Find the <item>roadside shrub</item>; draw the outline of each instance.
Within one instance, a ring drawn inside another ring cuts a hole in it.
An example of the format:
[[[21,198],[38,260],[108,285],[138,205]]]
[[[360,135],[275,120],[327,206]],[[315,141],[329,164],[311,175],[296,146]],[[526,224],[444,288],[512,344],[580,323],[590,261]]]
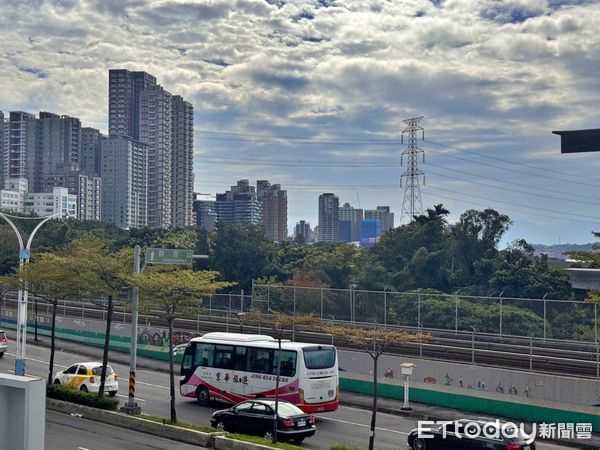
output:
[[[119,404],[117,399],[107,396],[100,397],[96,394],[81,391],[68,388],[60,385],[52,384],[48,384],[46,393],[48,398],[51,398],[87,406],[107,410],[116,410]]]

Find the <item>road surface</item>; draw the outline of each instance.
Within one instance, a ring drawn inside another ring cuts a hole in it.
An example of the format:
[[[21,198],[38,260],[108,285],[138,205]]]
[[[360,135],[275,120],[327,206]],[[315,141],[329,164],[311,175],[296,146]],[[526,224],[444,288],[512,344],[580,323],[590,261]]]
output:
[[[309,449],[327,450],[335,443],[353,444],[365,448],[368,444],[370,411],[341,406],[337,411],[319,415],[316,435],[306,440],[303,446]],[[137,369],[136,393],[143,413],[164,417],[169,417],[169,377],[166,373],[149,370]],[[406,437],[409,431],[415,427],[417,421],[379,412],[377,421],[376,440],[376,449],[391,450],[406,449]],[[45,450],[62,450],[61,442],[54,439],[91,439],[88,446],[79,446],[93,450],[104,449],[106,433],[98,434],[91,430],[107,426],[84,421],[77,427],[66,427],[62,436],[52,435],[52,427],[59,424],[50,421],[48,425],[51,432]],[[225,407],[219,404],[209,407],[201,407],[192,400],[180,397],[177,391],[176,403],[178,420],[207,426],[213,411]],[[26,367],[28,374],[47,378],[49,349],[33,345],[28,341],[27,352],[28,359]],[[55,357],[55,371],[62,370],[74,363],[90,360],[90,358],[63,351],[57,351]],[[111,363],[119,377],[120,385],[118,397],[122,402],[126,400],[128,369],[125,365]],[[0,372],[14,374],[14,341],[12,347],[0,361]],[[536,445],[539,450],[555,450],[572,448],[544,443]],[[111,449],[130,448],[123,443],[110,447]],[[57,417],[54,413],[49,412],[49,419]],[[171,448],[186,448],[177,446]]]

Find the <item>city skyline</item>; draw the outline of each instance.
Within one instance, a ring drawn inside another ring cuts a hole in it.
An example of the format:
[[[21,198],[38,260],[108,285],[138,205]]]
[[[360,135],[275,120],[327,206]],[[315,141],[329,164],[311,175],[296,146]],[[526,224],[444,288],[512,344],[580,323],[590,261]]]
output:
[[[127,2],[92,4],[74,0],[66,3],[40,2],[37,6],[6,2],[0,22],[6,35],[0,46],[6,63],[0,73],[5,88],[0,94],[0,104],[5,111],[52,111],[80,118],[83,125],[107,131],[108,69],[115,67],[150,73],[172,92],[178,92],[195,106],[195,192],[223,192],[233,179],[267,179],[288,189],[289,228],[302,218],[316,224],[315,200],[321,192],[334,192],[357,207],[388,205],[399,214],[403,190],[399,187],[402,119],[424,114],[426,162],[421,167],[427,179],[422,191],[424,209],[442,202],[451,212],[450,223],[468,208],[494,208],[514,219],[505,241],[521,238],[542,243],[593,241],[591,231],[600,229],[597,172],[600,162],[596,154],[561,155],[559,138],[550,131],[598,127],[594,93],[598,91],[596,25],[600,17],[600,4],[589,1],[512,0],[508,2],[463,0],[441,1],[409,0],[399,3],[358,2],[349,8],[331,1],[301,2],[242,0],[233,8],[226,2]]]

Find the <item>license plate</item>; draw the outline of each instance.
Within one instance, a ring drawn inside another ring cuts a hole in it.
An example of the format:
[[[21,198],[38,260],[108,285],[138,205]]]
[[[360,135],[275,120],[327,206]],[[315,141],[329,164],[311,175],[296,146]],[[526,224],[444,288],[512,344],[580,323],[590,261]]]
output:
[[[335,396],[334,395],[334,390],[329,390],[328,392],[328,396],[331,397]]]
[[[304,420],[300,420],[297,422],[297,426],[299,427],[303,427],[306,426],[306,421]]]
[[[531,448],[528,444],[527,446],[525,446],[524,445],[523,450],[531,450]]]

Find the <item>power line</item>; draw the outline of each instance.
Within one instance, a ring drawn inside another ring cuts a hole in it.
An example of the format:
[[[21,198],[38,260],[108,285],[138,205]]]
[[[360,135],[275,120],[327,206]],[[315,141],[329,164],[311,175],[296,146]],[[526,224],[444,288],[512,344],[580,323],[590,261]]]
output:
[[[489,203],[478,202],[471,199],[458,198],[447,194],[448,191],[439,189],[433,188],[429,185],[428,190],[437,190],[444,193],[440,195],[444,197],[443,198],[474,205],[481,206],[485,208],[490,208]],[[552,219],[567,220],[564,218],[554,214],[561,214],[559,213],[546,214],[537,212],[536,215],[542,217],[550,218]],[[580,220],[569,217],[568,222],[573,222],[587,224],[592,224],[597,225],[600,223],[596,221],[590,221]],[[528,211],[521,211],[509,208],[503,208],[503,210],[510,213],[523,214],[527,215]],[[458,193],[457,195],[463,195]]]
[[[581,181],[577,181],[554,177],[555,178],[550,178],[546,175],[542,175],[520,170],[514,169],[510,169],[470,159],[447,153],[441,153],[437,151],[431,150],[430,151],[441,156],[444,156],[479,165],[489,167],[496,169],[505,170],[526,175],[531,176],[542,178],[547,180],[558,181],[578,185],[583,185],[590,186],[596,188],[600,188],[600,185],[596,184],[588,183]]]

